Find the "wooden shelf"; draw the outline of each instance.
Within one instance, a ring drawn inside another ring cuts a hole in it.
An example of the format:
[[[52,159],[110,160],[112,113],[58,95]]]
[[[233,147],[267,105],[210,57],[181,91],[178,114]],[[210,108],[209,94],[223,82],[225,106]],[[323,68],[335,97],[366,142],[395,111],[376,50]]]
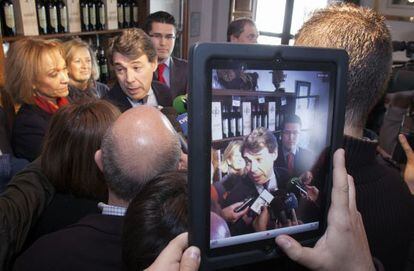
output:
[[[120,32],[125,29],[114,29],[112,30],[99,30],[95,31],[77,32],[60,33],[52,34],[41,35],[29,36],[19,36],[7,37],[3,37],[3,42],[13,42],[27,37],[31,37],[49,39],[58,38],[56,39],[74,36],[89,36],[94,35],[113,34],[120,33]]]
[[[213,89],[212,91],[213,95],[220,96],[258,96],[267,97],[294,97],[297,95],[294,93],[277,92],[257,91],[252,91],[244,90],[246,91],[241,90],[231,89]]]

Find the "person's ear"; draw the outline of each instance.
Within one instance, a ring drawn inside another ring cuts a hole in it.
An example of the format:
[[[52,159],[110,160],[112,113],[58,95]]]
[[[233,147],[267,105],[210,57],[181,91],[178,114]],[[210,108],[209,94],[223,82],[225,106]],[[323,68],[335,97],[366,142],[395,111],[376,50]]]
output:
[[[275,161],[277,159],[278,155],[278,149],[274,149],[276,150],[272,153],[271,153],[273,161]]]
[[[156,57],[155,60],[152,62],[151,63],[152,72],[155,72],[158,66],[158,61]]]
[[[103,172],[103,168],[102,153],[101,149],[99,149],[95,152],[94,159],[97,166],[100,170],[102,172]]]
[[[236,36],[232,35],[230,35],[230,42],[233,43],[237,43],[238,42],[238,38]]]

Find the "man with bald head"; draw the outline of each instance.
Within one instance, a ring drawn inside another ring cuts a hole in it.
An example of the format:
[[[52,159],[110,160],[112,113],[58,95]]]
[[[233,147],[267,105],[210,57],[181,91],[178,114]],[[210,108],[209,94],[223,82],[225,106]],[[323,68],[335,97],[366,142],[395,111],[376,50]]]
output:
[[[101,149],[96,152],[95,160],[99,168],[103,173],[108,187],[108,202],[97,205],[102,209],[102,214],[88,215],[77,223],[64,229],[45,236],[40,239],[25,253],[20,257],[16,264],[16,270],[122,270],[121,251],[121,234],[123,222],[123,217],[130,202],[145,184],[156,176],[165,172],[178,169],[181,151],[178,136],[166,117],[158,110],[150,106],[143,105],[126,111],[120,116],[106,133],[102,142]]]

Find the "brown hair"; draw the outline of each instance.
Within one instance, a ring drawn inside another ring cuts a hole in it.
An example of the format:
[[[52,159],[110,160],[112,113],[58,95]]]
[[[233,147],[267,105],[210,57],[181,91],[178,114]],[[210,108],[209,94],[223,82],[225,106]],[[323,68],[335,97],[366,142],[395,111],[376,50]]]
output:
[[[59,55],[63,57],[64,53],[60,42],[56,40],[47,40],[31,38],[27,38],[16,41],[12,44],[6,58],[5,65],[8,69],[5,69],[5,89],[13,98],[16,103],[25,103],[32,104],[34,103],[33,90],[33,86],[36,81],[36,79],[42,72],[44,67],[42,67],[43,63],[42,59],[48,54],[54,56]]]
[[[385,18],[372,10],[367,8],[358,7],[350,4],[336,4],[320,10],[316,11],[313,15],[302,27],[296,36],[295,45],[299,45],[321,47],[341,48],[346,50],[349,56],[348,86],[346,102],[346,125],[359,127],[364,126],[368,113],[381,95],[388,80],[391,68],[392,54],[392,49],[390,33],[385,23]]]
[[[115,37],[111,38],[109,42],[108,53],[108,59],[111,65],[113,65],[113,56],[115,52],[119,53],[127,57],[132,60],[134,60],[142,56],[142,55],[146,55],[150,62],[155,62],[157,59],[157,54],[152,42],[149,36],[141,29],[134,28],[132,29],[123,30],[120,35]]]
[[[68,105],[59,110],[52,118],[50,125],[45,137],[44,144],[41,156],[41,165],[42,169],[49,180],[55,187],[57,191],[64,193],[70,193],[76,196],[101,200],[105,200],[107,196],[107,190],[103,175],[94,162],[94,157],[95,153],[100,147],[102,139],[106,131],[120,115],[120,111],[114,106],[107,101],[99,100],[78,104],[74,104]]]
[[[228,25],[227,34],[227,41],[230,42],[231,40],[231,36],[236,36],[234,37],[239,38],[241,34],[242,33],[243,33],[245,25],[249,24],[255,27],[256,27],[254,21],[249,18],[246,18],[242,17],[244,18],[239,18],[235,20],[234,20]]]
[[[87,49],[90,55],[91,59],[92,68],[91,69],[91,76],[88,82],[88,88],[94,86],[95,82],[99,77],[98,71],[98,67],[96,57],[89,44],[79,38],[75,38],[70,40],[63,43],[63,46],[65,54],[65,60],[68,66],[73,59],[74,55],[74,54],[78,49],[83,48]]]
[[[241,150],[242,154],[246,151],[254,153],[258,153],[259,152],[264,148],[266,147],[270,153],[272,153],[278,150],[278,145],[277,140],[273,133],[267,129],[263,127],[260,127],[255,129],[245,138]]]

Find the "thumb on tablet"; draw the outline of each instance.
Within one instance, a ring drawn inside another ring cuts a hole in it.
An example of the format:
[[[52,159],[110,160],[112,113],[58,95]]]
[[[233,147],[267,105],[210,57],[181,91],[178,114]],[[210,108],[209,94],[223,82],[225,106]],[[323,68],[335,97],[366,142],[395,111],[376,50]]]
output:
[[[313,270],[318,264],[317,260],[320,258],[315,256],[311,248],[304,247],[299,243],[291,237],[287,235],[280,235],[275,238],[277,244],[289,258]]]

